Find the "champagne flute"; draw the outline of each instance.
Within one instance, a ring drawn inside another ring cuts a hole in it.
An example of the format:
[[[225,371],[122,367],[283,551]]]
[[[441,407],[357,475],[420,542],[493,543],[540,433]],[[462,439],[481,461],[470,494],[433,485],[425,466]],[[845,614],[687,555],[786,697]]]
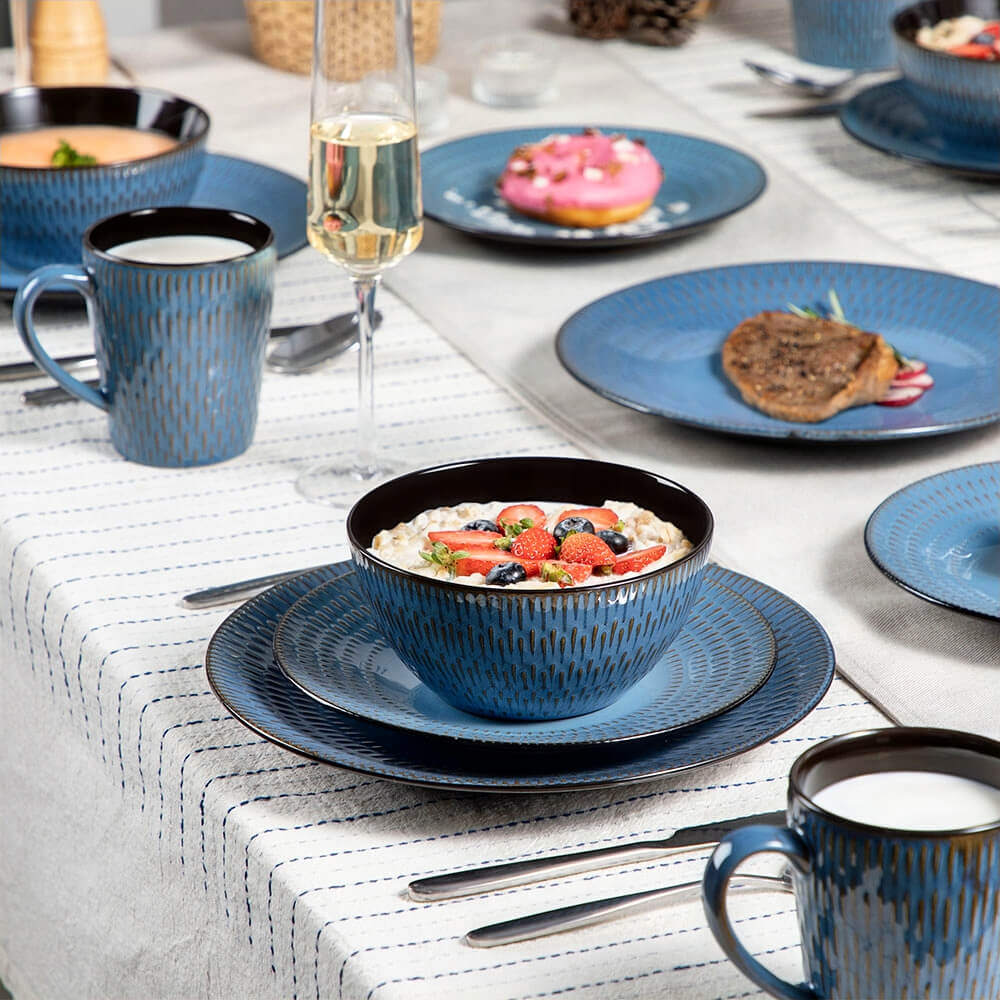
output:
[[[359,334],[357,455],[354,464],[312,467],[300,476],[296,487],[306,498],[338,507],[348,507],[362,491],[402,471],[403,466],[377,452],[373,383],[373,325],[375,293],[382,273],[418,247],[422,236],[422,212],[415,107],[412,20],[412,0],[315,0],[316,22],[312,88],[310,166],[307,235],[311,245],[346,270],[354,288]]]

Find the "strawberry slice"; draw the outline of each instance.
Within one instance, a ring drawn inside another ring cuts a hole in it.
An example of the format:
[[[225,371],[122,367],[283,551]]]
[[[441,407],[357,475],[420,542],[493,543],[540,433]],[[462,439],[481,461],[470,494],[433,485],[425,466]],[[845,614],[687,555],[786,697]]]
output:
[[[566,537],[560,548],[560,558],[571,563],[587,564],[593,567],[606,566],[614,566],[616,559],[615,554],[605,541],[590,533],[573,533]]]
[[[638,572],[647,566],[661,558],[666,554],[666,545],[657,545],[644,549],[626,553],[616,558],[613,571],[618,574],[630,572]]]
[[[923,395],[925,390],[917,386],[909,386],[905,385],[900,387],[894,387],[889,389],[882,398],[876,401],[877,405],[888,406],[903,406],[911,404],[917,400]]]
[[[510,549],[511,554],[521,559],[540,560],[548,559],[554,556],[556,552],[557,544],[555,537],[543,528],[533,527],[523,531],[513,539]]]
[[[565,587],[585,583],[590,577],[593,569],[590,565],[559,560],[551,560],[542,563],[540,570],[541,576],[544,581],[553,581],[558,583],[560,587]]]
[[[445,544],[453,551],[471,551],[494,550],[494,541],[501,540],[504,536],[498,533],[474,530],[455,530],[453,531],[434,531],[428,532],[428,538],[432,543],[437,542]]]
[[[963,44],[952,47],[945,50],[950,54],[964,58],[983,60],[995,60],[996,56],[993,45],[980,44],[973,42]]]
[[[487,574],[492,567],[505,563],[518,562],[524,567],[528,576],[537,576],[540,571],[540,561],[514,558],[510,553],[497,550],[491,551],[472,552],[469,556],[457,561],[456,566],[456,572],[458,576],[466,576],[474,573]]]
[[[607,508],[595,508],[591,507],[564,511],[558,518],[557,523],[569,517],[581,517],[593,523],[595,533],[603,530],[612,529],[621,520],[617,513]]]
[[[503,530],[505,525],[515,525],[526,519],[533,523],[529,527],[541,528],[545,526],[546,520],[544,512],[538,506],[527,504],[519,504],[506,507],[497,515],[496,522],[499,528]]]

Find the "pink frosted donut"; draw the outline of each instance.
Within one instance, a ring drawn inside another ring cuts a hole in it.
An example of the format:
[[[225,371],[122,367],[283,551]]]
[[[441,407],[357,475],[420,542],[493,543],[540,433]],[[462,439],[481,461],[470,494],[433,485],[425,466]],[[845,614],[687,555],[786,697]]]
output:
[[[650,206],[663,178],[663,169],[641,140],[632,140],[621,134],[605,135],[594,129],[586,129],[579,135],[553,134],[538,142],[521,146],[511,156],[498,183],[499,194],[518,212],[558,225],[570,227],[600,227],[635,219]]]

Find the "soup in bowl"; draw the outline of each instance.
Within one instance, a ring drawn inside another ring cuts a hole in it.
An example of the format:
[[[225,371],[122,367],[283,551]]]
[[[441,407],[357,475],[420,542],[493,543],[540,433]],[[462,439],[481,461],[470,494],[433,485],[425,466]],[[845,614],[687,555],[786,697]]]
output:
[[[47,88],[21,87],[0,94],[0,250],[5,264],[26,270],[49,263],[69,263],[79,259],[82,234],[92,223],[107,216],[144,207],[186,203],[194,191],[203,162],[210,118],[201,107],[177,95],[142,87],[123,88],[76,86]]]

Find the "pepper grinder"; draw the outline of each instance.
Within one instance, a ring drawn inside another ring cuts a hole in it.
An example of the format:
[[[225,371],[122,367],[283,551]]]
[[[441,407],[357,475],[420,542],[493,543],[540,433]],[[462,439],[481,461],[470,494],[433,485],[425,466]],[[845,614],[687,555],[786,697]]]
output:
[[[31,77],[35,84],[42,86],[104,83],[108,74],[109,60],[106,27],[98,0],[34,0],[30,33],[30,43],[32,52]]]

